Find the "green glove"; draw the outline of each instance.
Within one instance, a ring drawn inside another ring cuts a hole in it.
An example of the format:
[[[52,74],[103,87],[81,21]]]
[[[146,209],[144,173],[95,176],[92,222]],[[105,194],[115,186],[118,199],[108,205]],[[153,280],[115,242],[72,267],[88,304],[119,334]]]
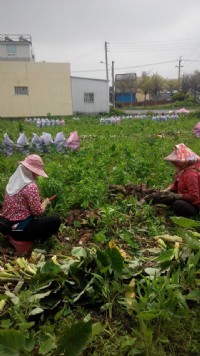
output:
[[[176,193],[170,192],[167,197],[172,200],[177,200],[182,199],[182,194],[178,194]]]

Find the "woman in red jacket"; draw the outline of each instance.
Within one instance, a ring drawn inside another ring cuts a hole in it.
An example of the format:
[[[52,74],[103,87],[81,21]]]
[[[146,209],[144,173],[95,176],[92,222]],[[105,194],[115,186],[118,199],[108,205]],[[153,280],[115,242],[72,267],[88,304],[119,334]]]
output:
[[[182,143],[175,146],[174,151],[168,156],[163,159],[170,162],[177,168],[173,183],[165,190],[172,192],[170,195],[174,201],[172,205],[175,215],[179,216],[188,217],[195,215],[199,213],[200,205],[200,157],[186,146]]]

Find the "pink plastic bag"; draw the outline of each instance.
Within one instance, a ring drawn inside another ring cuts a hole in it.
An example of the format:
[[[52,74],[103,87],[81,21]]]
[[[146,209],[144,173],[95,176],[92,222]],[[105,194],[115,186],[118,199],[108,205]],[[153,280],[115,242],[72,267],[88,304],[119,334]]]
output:
[[[79,137],[77,131],[73,131],[75,132],[71,132],[69,137],[66,141],[66,145],[68,149],[75,151],[79,149],[80,147],[80,142]]]
[[[200,122],[198,122],[195,126],[193,130],[194,136],[199,138],[200,136]]]
[[[60,121],[60,125],[62,126],[65,125],[65,120],[62,118]]]

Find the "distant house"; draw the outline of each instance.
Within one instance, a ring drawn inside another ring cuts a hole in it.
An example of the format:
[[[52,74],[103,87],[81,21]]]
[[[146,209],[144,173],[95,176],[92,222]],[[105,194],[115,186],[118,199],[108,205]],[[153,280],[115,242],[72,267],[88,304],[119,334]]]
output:
[[[0,61],[35,61],[35,57],[32,45],[32,40],[30,35],[15,35],[1,34],[0,37]]]
[[[136,102],[139,103],[143,103],[145,100],[145,95],[142,89],[138,88],[137,87],[136,94]],[[148,92],[146,96],[146,101],[149,101],[150,100],[150,96]]]
[[[71,76],[72,100],[73,113],[95,114],[100,113],[109,113],[109,88],[108,81],[99,79],[83,78],[79,77]]]
[[[122,106],[131,105],[135,103],[136,99],[136,94],[135,96],[136,90],[136,73],[128,73],[126,74],[117,74],[115,77],[115,100],[116,106]]]

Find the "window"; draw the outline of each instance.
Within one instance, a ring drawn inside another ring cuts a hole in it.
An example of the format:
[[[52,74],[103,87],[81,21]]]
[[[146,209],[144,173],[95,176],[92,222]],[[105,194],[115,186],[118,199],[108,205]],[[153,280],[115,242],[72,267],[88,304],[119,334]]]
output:
[[[7,45],[7,55],[11,57],[16,57],[16,45]]]
[[[29,94],[28,89],[28,87],[15,87],[15,95],[28,95]]]
[[[90,103],[94,103],[94,93],[84,93],[84,102]]]

